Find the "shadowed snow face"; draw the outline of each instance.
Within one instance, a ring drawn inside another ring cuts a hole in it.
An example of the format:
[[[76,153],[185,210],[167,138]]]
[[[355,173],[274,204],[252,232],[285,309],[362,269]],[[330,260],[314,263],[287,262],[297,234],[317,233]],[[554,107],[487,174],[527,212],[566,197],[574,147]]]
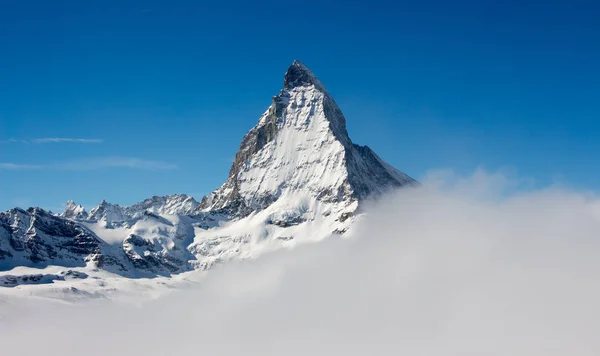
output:
[[[468,179],[456,180],[450,184],[427,184],[417,189],[405,189],[370,207],[350,239],[334,239],[272,254],[252,262],[232,264],[211,273],[197,289],[186,290],[140,306],[110,304],[59,305],[30,301],[5,308],[0,324],[0,343],[4,352],[11,355],[105,355],[109,354],[154,355],[200,353],[212,355],[457,355],[509,355],[513,356],[600,355],[600,342],[597,337],[600,326],[600,271],[600,201],[593,196],[557,189],[515,194],[497,194],[513,183],[504,176],[479,173]]]

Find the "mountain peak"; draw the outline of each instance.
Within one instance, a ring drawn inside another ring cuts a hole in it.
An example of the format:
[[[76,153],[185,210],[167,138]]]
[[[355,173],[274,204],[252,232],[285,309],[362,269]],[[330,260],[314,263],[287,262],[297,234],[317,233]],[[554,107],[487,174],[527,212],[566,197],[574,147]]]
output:
[[[71,219],[86,219],[88,216],[88,214],[84,207],[80,205],[78,205],[72,200],[68,200],[64,212],[60,215],[63,217]]]
[[[258,123],[243,138],[231,168],[227,181],[218,189],[204,198],[200,203],[199,211],[221,211],[233,217],[242,217],[282,203],[292,210],[304,210],[298,204],[307,199],[322,207],[314,210],[334,208],[345,213],[355,211],[359,201],[370,195],[380,194],[389,189],[411,184],[414,180],[385,163],[369,148],[355,145],[348,135],[345,117],[333,98],[308,67],[296,59],[285,73],[284,89],[272,99],[272,104],[260,118]]]
[[[314,85],[318,89],[322,91],[326,91],[324,86],[322,84],[316,77],[312,71],[304,64],[298,60],[294,60],[292,64],[287,70],[284,77],[284,89],[289,90],[301,86]]]

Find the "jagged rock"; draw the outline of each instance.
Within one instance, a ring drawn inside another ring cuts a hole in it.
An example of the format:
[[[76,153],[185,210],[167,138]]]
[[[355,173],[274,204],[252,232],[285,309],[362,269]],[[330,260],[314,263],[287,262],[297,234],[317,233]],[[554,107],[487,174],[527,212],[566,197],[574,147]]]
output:
[[[52,283],[55,281],[63,281],[69,279],[84,279],[88,278],[88,274],[82,272],[69,270],[67,271],[63,271],[56,274],[41,274],[43,273],[35,274],[13,275],[6,275],[0,276],[0,286],[9,287],[15,287],[19,285],[30,284],[45,284]]]
[[[342,222],[346,221],[348,219],[353,216],[353,213],[351,212],[345,212],[341,214],[339,218],[339,221]]]
[[[11,258],[35,264],[47,264],[61,261],[68,264],[83,265],[85,256],[100,252],[101,241],[93,233],[74,222],[51,214],[39,208],[31,208],[26,211],[16,208],[0,214],[0,249],[6,252],[0,254],[0,266],[19,265],[9,263],[7,259]]]

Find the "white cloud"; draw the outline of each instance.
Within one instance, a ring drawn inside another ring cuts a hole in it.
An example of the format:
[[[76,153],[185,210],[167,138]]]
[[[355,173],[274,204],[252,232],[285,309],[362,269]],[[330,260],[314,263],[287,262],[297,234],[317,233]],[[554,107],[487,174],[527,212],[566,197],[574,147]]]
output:
[[[5,307],[4,319],[0,319],[0,343],[5,353],[13,355],[105,355],[109,354],[154,355],[200,353],[214,355],[308,355],[533,356],[600,355],[600,283],[600,262],[600,201],[596,196],[556,189],[506,195],[497,187],[512,179],[501,179],[495,174],[476,174],[468,179],[458,179],[455,183],[404,190],[368,207],[366,216],[352,236],[342,240],[334,238],[324,242],[266,256],[256,261],[231,264],[210,273],[197,289],[188,290],[139,306],[101,302],[68,306],[29,300],[24,304]],[[471,180],[481,183],[474,190],[465,189],[463,183]]]
[[[37,138],[39,139],[34,139],[29,142],[40,144],[45,143],[101,143],[104,141],[101,139],[95,139],[73,138]]]
[[[16,139],[11,139],[13,138],[5,140],[0,140],[0,143],[30,143],[26,140]]]
[[[12,139],[4,140],[0,141],[0,143],[15,143],[34,144],[57,143],[101,143],[104,141],[101,139],[77,138],[59,138],[52,137],[48,138],[24,139]]]
[[[77,170],[89,170],[107,168],[127,168],[136,169],[153,170],[176,169],[177,167],[175,164],[167,162],[142,159],[131,157],[104,157],[102,158],[97,158],[60,163],[55,165],[56,169]]]
[[[41,169],[44,167],[40,165],[19,164],[11,163],[4,163],[0,162],[0,169],[11,170],[24,170]]]
[[[37,170],[41,169],[52,170],[91,170],[111,168],[127,168],[132,169],[155,170],[176,169],[177,165],[168,162],[149,160],[131,157],[101,157],[99,158],[93,158],[82,160],[77,160],[46,164],[27,164],[5,163],[0,162],[0,169],[11,170]]]

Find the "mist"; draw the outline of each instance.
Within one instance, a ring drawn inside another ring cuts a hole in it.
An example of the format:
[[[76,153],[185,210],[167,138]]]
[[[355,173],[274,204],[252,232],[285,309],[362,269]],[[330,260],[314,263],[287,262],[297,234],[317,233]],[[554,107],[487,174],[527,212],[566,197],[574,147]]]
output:
[[[230,263],[212,271],[197,286],[178,291],[157,300],[135,304],[106,301],[68,304],[29,299],[3,307],[0,322],[0,344],[5,355],[174,355],[191,353],[213,355],[461,355],[515,356],[600,355],[600,238],[600,201],[594,194],[558,187],[530,190],[526,181],[506,174],[479,170],[469,177],[458,177],[450,172],[433,173],[421,188],[399,190],[379,201],[366,204],[366,213],[350,235],[271,254],[252,261]]]

